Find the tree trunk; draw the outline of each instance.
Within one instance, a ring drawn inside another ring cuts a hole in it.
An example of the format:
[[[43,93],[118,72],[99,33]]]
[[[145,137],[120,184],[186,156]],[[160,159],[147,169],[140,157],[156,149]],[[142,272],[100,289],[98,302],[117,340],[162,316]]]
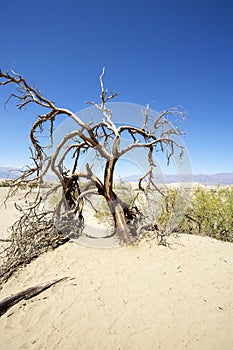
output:
[[[118,199],[116,199],[112,201],[108,201],[108,205],[110,209],[111,213],[113,217],[116,231],[122,243],[128,244],[130,243],[132,238],[131,235],[130,229],[127,223],[124,211],[120,202]]]
[[[115,226],[116,231],[121,241],[126,244],[130,243],[131,239],[130,230],[127,224],[127,222],[124,211],[122,205],[120,201],[117,197],[113,190],[113,176],[115,165],[117,161],[117,158],[112,157],[111,159],[107,161],[105,169],[104,190],[104,196],[108,204],[109,208],[114,220]]]

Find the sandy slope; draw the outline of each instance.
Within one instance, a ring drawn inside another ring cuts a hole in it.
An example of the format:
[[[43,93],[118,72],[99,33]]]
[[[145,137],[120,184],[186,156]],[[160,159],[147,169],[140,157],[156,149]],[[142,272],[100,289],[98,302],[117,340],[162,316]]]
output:
[[[0,299],[25,288],[63,276],[70,276],[75,279],[60,283],[35,298],[14,306],[0,319],[1,350],[32,349],[140,349],[222,349],[229,350],[233,348],[233,300],[232,296],[233,284],[233,262],[232,245],[205,238],[182,235],[170,249],[146,244],[138,248],[127,248],[110,250],[86,248],[74,243],[69,243],[53,252],[47,253],[16,274],[4,287],[0,293]]]
[[[183,235],[173,239],[172,249],[146,243],[138,247],[131,247],[116,249],[98,249],[84,247],[72,242],[41,256],[25,268],[18,271],[4,286],[0,293],[0,300],[16,292],[41,283],[48,282],[60,277],[69,276],[75,279],[64,281],[30,300],[21,302],[13,307],[0,318],[0,350],[22,350],[31,349],[60,350],[105,349],[110,350],[153,349],[172,350],[170,349],[233,350],[233,245],[207,238]],[[6,212],[2,211],[1,223],[2,227],[11,221],[6,218]]]

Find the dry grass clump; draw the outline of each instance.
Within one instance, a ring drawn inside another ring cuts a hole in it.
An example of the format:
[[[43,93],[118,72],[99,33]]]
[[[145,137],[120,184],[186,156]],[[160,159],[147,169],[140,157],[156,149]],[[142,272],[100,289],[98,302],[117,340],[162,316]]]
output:
[[[14,180],[5,179],[1,179],[0,182],[0,187],[10,187],[12,185],[13,181]]]
[[[29,215],[23,215],[19,220],[15,222],[11,229],[11,234],[9,238],[5,240],[2,240],[0,255],[1,259],[0,268],[0,288],[19,267],[24,266],[48,250],[53,249],[63,244],[69,240],[68,236],[60,232],[54,225],[53,221],[46,217],[46,215],[42,213],[35,216],[31,214]]]

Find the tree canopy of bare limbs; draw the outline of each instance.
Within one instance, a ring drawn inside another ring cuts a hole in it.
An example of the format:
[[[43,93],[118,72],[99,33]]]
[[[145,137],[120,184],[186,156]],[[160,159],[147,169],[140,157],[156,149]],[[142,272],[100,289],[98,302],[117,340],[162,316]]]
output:
[[[138,180],[138,190],[145,193],[151,187],[157,188],[153,178],[153,173],[155,166],[155,152],[163,152],[169,163],[175,149],[179,149],[182,156],[182,146],[177,143],[175,136],[181,135],[181,131],[171,125],[169,118],[170,114],[182,116],[182,112],[175,108],[162,111],[153,117],[149,113],[149,106],[143,111],[141,125],[133,126],[126,124],[117,125],[114,121],[112,110],[108,108],[108,103],[118,94],[109,92],[105,89],[103,80],[104,74],[104,68],[100,78],[101,95],[99,103],[88,102],[101,112],[101,119],[94,123],[85,121],[69,109],[60,107],[52,101],[44,97],[38,89],[31,85],[22,77],[13,71],[7,72],[0,71],[0,86],[13,85],[13,90],[6,103],[11,99],[15,99],[20,110],[33,104],[44,110],[44,114],[39,114],[30,131],[32,166],[27,166],[13,184],[9,195],[13,195],[23,185],[30,185],[38,190],[33,205],[29,206],[27,214],[23,213],[27,220],[20,222],[22,231],[29,217],[33,217],[33,221],[42,230],[44,225],[49,223],[45,218],[48,213],[39,211],[41,200],[41,189],[46,174],[50,171],[55,175],[62,190],[61,199],[50,215],[50,225],[52,213],[52,222],[59,222],[63,229],[62,232],[68,232],[70,228],[67,222],[72,222],[73,229],[81,230],[84,224],[83,213],[84,205],[90,195],[99,196],[105,199],[113,219],[116,234],[122,243],[129,244],[146,226],[143,221],[137,220],[141,213],[137,209],[135,202],[130,205],[124,203],[123,199],[118,197],[114,190],[114,173],[117,162],[126,154],[133,150],[143,149],[148,162],[148,167],[144,174]],[[61,116],[70,118],[75,122],[76,128],[71,132],[66,134],[48,158],[46,154],[46,148],[53,143],[54,129],[54,122]],[[94,151],[97,157],[101,158],[104,163],[104,179],[99,178],[92,170],[92,165],[87,163],[85,170],[80,171],[80,159],[90,150]],[[64,162],[68,157],[72,157],[73,162],[70,169],[64,168]],[[126,135],[129,141],[126,146],[122,146],[122,135]],[[48,138],[48,144],[44,146],[40,139],[46,134]],[[45,133],[49,130],[49,136]],[[82,182],[86,186],[80,186]],[[67,224],[66,231],[63,230]]]

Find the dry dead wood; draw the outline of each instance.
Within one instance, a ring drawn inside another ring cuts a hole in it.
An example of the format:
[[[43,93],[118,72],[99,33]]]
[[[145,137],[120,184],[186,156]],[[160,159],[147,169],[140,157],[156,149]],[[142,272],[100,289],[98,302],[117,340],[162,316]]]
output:
[[[17,234],[20,229],[23,237],[28,218],[33,221],[36,227],[38,223],[42,226],[48,223],[40,215],[42,200],[41,189],[46,175],[51,171],[62,191],[58,202],[51,210],[51,219],[63,234],[71,235],[70,226],[65,223],[72,221],[75,225],[75,234],[81,232],[84,226],[83,209],[85,205],[92,196],[98,196],[104,198],[113,219],[115,232],[123,244],[131,244],[139,230],[138,223],[143,216],[139,209],[134,214],[135,204],[133,208],[125,202],[121,195],[114,192],[114,176],[116,167],[120,159],[134,150],[143,149],[148,168],[138,182],[138,191],[145,193],[158,190],[154,180],[154,174],[156,166],[156,153],[163,152],[168,164],[178,150],[179,159],[183,154],[183,147],[180,143],[178,137],[183,134],[181,130],[171,124],[170,119],[183,119],[184,114],[178,107],[168,109],[156,114],[151,112],[148,105],[142,113],[142,119],[139,125],[133,126],[127,123],[123,125],[114,122],[113,111],[109,109],[108,102],[115,98],[118,94],[106,91],[103,81],[104,73],[104,68],[100,77],[101,94],[99,103],[93,102],[88,103],[101,112],[101,117],[96,121],[85,122],[83,118],[66,108],[61,108],[54,102],[44,97],[38,89],[31,85],[22,77],[14,71],[6,72],[0,71],[0,86],[12,85],[14,89],[6,103],[13,98],[17,101],[17,105],[20,110],[31,105],[38,106],[40,111],[44,111],[42,115],[37,115],[36,120],[32,126],[30,132],[32,165],[25,168],[17,179],[13,182],[8,198],[12,196],[26,186],[28,190],[24,200],[35,190],[36,192],[33,205],[28,207],[24,215],[21,228],[17,227]],[[54,142],[54,124],[60,117],[69,119],[77,125],[74,130],[69,132],[58,142],[50,155],[46,154],[48,149],[52,149]],[[86,163],[86,169],[81,167],[84,155],[90,154],[95,153],[96,159],[101,159],[103,166],[104,179],[99,178],[91,164]],[[50,188],[47,192],[47,199],[51,198],[54,193]],[[126,136],[129,142],[126,146],[121,142]],[[66,160],[73,159],[68,170]],[[87,182],[86,186],[82,188],[82,182]],[[148,186],[142,186],[145,179]],[[141,222],[142,226],[148,222]]]
[[[65,277],[58,279],[48,283],[35,286],[29,288],[25,290],[19,292],[11,296],[4,299],[0,302],[0,317],[8,311],[12,306],[16,304],[22,300],[26,300],[30,299],[46,290],[52,286],[62,281],[67,279],[69,277]]]

